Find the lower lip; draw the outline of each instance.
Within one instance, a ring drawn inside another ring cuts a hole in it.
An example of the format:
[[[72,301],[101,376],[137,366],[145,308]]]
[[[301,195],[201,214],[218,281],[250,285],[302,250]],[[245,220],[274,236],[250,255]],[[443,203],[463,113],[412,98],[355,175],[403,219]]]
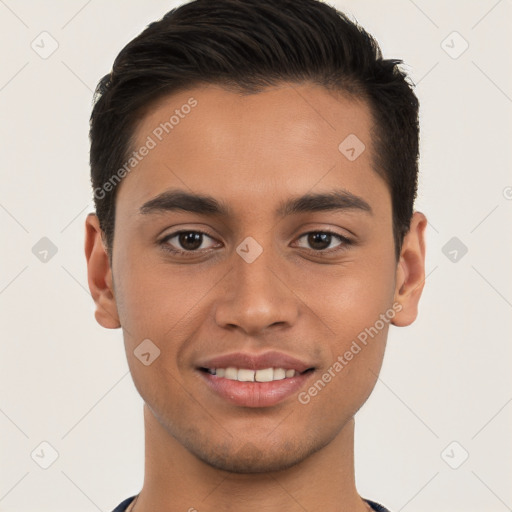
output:
[[[239,406],[257,408],[274,406],[295,394],[301,389],[314,372],[312,371],[289,378],[270,382],[245,382],[218,377],[203,371],[199,371],[209,387],[217,394],[229,402]]]

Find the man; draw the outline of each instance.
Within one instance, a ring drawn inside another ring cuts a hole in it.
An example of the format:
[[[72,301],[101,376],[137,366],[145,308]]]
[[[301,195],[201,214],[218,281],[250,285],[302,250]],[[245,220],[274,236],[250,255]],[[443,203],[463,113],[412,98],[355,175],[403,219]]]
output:
[[[119,53],[111,73],[101,80],[91,118],[91,171],[97,211],[86,220],[86,250],[89,286],[96,305],[96,319],[104,328],[122,328],[132,378],[144,401],[146,460],[142,492],[122,502],[114,512],[237,511],[319,511],[356,512],[387,509],[357,494],[354,472],[354,415],[372,392],[382,363],[389,325],[405,326],[414,321],[424,281],[424,214],[412,211],[417,188],[418,102],[397,60],[383,60],[377,43],[361,28],[329,6],[316,0],[197,0],[175,9],[150,26]]]

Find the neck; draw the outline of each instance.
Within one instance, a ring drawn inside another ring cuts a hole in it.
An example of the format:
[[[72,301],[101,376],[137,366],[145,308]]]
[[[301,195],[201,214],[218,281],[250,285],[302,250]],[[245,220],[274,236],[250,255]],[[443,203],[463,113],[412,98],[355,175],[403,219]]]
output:
[[[168,433],[145,404],[144,409],[145,433],[145,475],[143,488],[137,500],[134,512],[176,512],[180,511],[199,512],[214,510],[245,512],[269,511],[326,512],[366,512],[370,508],[358,495],[355,485],[353,448],[354,444],[354,420],[349,421],[333,440],[325,447],[293,467],[277,472],[251,474],[232,473],[215,468],[203,462],[189,452]]]

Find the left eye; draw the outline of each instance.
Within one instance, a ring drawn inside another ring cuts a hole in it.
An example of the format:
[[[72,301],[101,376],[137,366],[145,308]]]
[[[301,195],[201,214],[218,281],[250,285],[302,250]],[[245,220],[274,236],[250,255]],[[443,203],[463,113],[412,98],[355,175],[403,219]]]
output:
[[[313,232],[307,233],[298,238],[300,239],[306,238],[307,242],[313,250],[319,252],[324,251],[329,248],[329,249],[335,249],[341,246],[350,244],[350,240],[338,234],[327,231],[315,231]],[[339,244],[333,248],[334,247],[328,248],[333,241],[333,237],[339,240]]]

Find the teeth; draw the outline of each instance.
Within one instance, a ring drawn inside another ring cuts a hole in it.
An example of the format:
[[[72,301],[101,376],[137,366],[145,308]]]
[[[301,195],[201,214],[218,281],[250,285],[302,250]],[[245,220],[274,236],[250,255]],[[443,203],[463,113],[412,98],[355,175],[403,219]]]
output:
[[[258,382],[269,382],[273,380],[274,371],[273,368],[266,368],[268,369],[264,369],[256,371],[255,380]]]
[[[229,367],[225,369],[225,373],[224,377],[227,379],[232,380],[238,380],[238,371],[236,368],[232,367]]]
[[[238,381],[254,382],[255,378],[255,372],[254,370],[246,369],[239,369],[238,372]]]
[[[280,380],[285,379],[286,375],[286,371],[284,369],[280,368],[275,368],[274,371],[273,379],[276,380]]]
[[[209,373],[216,375],[218,377],[222,377],[231,380],[237,380],[243,382],[270,382],[293,377],[298,373],[293,369],[273,368],[269,368],[258,370],[254,370],[242,368],[238,369],[234,367],[224,368],[208,369]]]

